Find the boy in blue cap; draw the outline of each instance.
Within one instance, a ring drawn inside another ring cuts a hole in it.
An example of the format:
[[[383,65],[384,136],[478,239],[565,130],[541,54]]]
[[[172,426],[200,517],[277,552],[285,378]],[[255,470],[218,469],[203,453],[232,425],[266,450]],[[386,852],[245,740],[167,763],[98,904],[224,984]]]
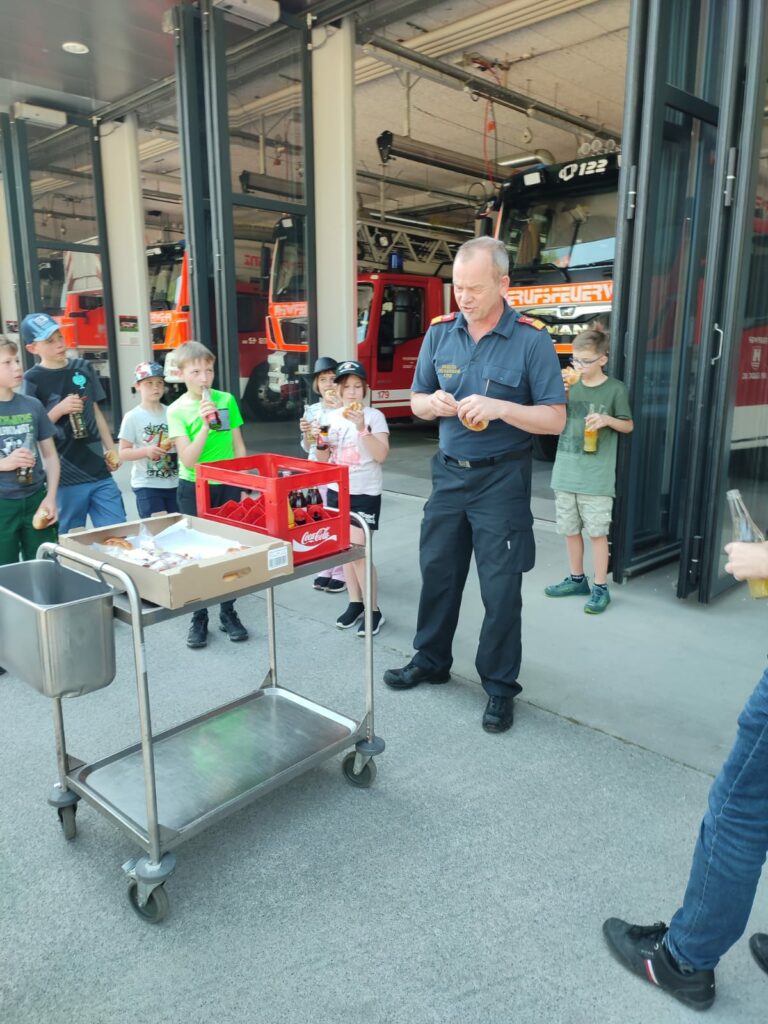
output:
[[[61,477],[58,495],[59,530],[62,535],[77,527],[84,527],[89,515],[94,528],[127,521],[121,495],[111,475],[120,463],[110,429],[98,403],[104,401],[106,396],[97,377],[87,361],[79,358],[68,360],[66,345],[58,322],[45,313],[33,313],[25,316],[20,328],[22,343],[41,361],[24,373],[24,394],[39,399],[55,429],[55,441],[61,464]],[[81,413],[85,428],[84,437],[75,437],[70,416]],[[112,461],[111,466],[106,460],[107,455]]]

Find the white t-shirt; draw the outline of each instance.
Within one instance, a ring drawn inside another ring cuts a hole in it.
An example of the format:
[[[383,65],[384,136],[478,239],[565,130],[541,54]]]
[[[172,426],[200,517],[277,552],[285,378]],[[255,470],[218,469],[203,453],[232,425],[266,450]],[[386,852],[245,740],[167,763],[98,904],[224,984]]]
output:
[[[355,424],[343,416],[341,410],[333,410],[328,413],[329,421],[329,442],[331,446],[331,463],[349,466],[350,494],[381,495],[383,488],[383,479],[382,466],[369,453],[362,435],[359,435]],[[380,410],[364,406],[364,422],[372,434],[389,433],[388,423]],[[329,484],[330,489],[338,489],[335,485]]]
[[[162,405],[159,413],[148,412],[140,404],[126,414],[121,425],[118,437],[130,442],[134,447],[142,447],[157,444],[161,432],[167,439],[168,430],[166,406]],[[178,484],[178,464],[176,451],[166,453],[160,460],[141,459],[132,462],[131,471],[131,488],[148,488],[169,489],[176,488]]]

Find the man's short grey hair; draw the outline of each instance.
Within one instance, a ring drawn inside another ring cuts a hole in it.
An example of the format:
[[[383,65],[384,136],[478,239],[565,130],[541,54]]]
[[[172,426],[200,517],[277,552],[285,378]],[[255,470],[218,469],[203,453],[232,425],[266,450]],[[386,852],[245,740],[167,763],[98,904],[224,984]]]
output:
[[[454,262],[469,259],[481,253],[487,253],[492,261],[498,280],[507,275],[509,271],[509,257],[505,245],[501,241],[485,236],[481,236],[469,240],[461,245],[456,252]]]

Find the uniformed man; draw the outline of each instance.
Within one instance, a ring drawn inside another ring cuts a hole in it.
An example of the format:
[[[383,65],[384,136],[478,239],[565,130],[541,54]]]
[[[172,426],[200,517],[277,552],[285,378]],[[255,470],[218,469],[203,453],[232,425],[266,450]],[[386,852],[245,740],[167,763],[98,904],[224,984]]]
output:
[[[532,434],[559,434],[565,425],[565,395],[559,365],[550,337],[541,322],[515,313],[507,306],[508,256],[503,243],[486,237],[470,240],[459,248],[454,262],[453,285],[459,312],[433,320],[421,348],[412,388],[411,407],[416,417],[439,420],[440,447],[432,462],[433,491],[425,507],[420,540],[421,593],[413,660],[403,668],[386,671],[383,681],[393,689],[407,689],[422,683],[444,683],[450,679],[453,639],[471,556],[474,549],[485,613],[476,656],[476,668],[489,699],[481,722],[486,732],[504,732],[513,724],[513,698],[520,692],[522,573],[533,568],[535,552],[530,504]]]

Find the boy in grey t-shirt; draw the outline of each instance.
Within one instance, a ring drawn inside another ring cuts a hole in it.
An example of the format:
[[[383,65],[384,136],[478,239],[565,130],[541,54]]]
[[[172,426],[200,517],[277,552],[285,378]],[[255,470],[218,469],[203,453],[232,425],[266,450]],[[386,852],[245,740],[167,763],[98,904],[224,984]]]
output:
[[[119,433],[121,460],[132,463],[131,479],[140,518],[147,518],[157,512],[178,512],[177,499],[178,471],[177,457],[168,434],[167,409],[161,402],[165,386],[162,367],[156,363],[141,362],[134,370],[134,389],[140,394],[140,404],[125,415]]]
[[[568,401],[566,426],[560,437],[551,482],[555,495],[557,532],[566,537],[570,574],[562,582],[544,588],[548,597],[590,595],[583,610],[591,615],[603,612],[610,602],[607,579],[609,557],[608,534],[610,529],[614,494],[618,433],[628,434],[634,429],[626,386],[621,381],[607,376],[603,370],[608,360],[609,337],[603,330],[591,329],[576,336],[573,345],[573,371],[563,371]],[[591,589],[584,573],[584,543],[581,530],[585,530],[590,538],[594,567],[594,583]],[[591,444],[586,443],[585,429],[592,433]]]

